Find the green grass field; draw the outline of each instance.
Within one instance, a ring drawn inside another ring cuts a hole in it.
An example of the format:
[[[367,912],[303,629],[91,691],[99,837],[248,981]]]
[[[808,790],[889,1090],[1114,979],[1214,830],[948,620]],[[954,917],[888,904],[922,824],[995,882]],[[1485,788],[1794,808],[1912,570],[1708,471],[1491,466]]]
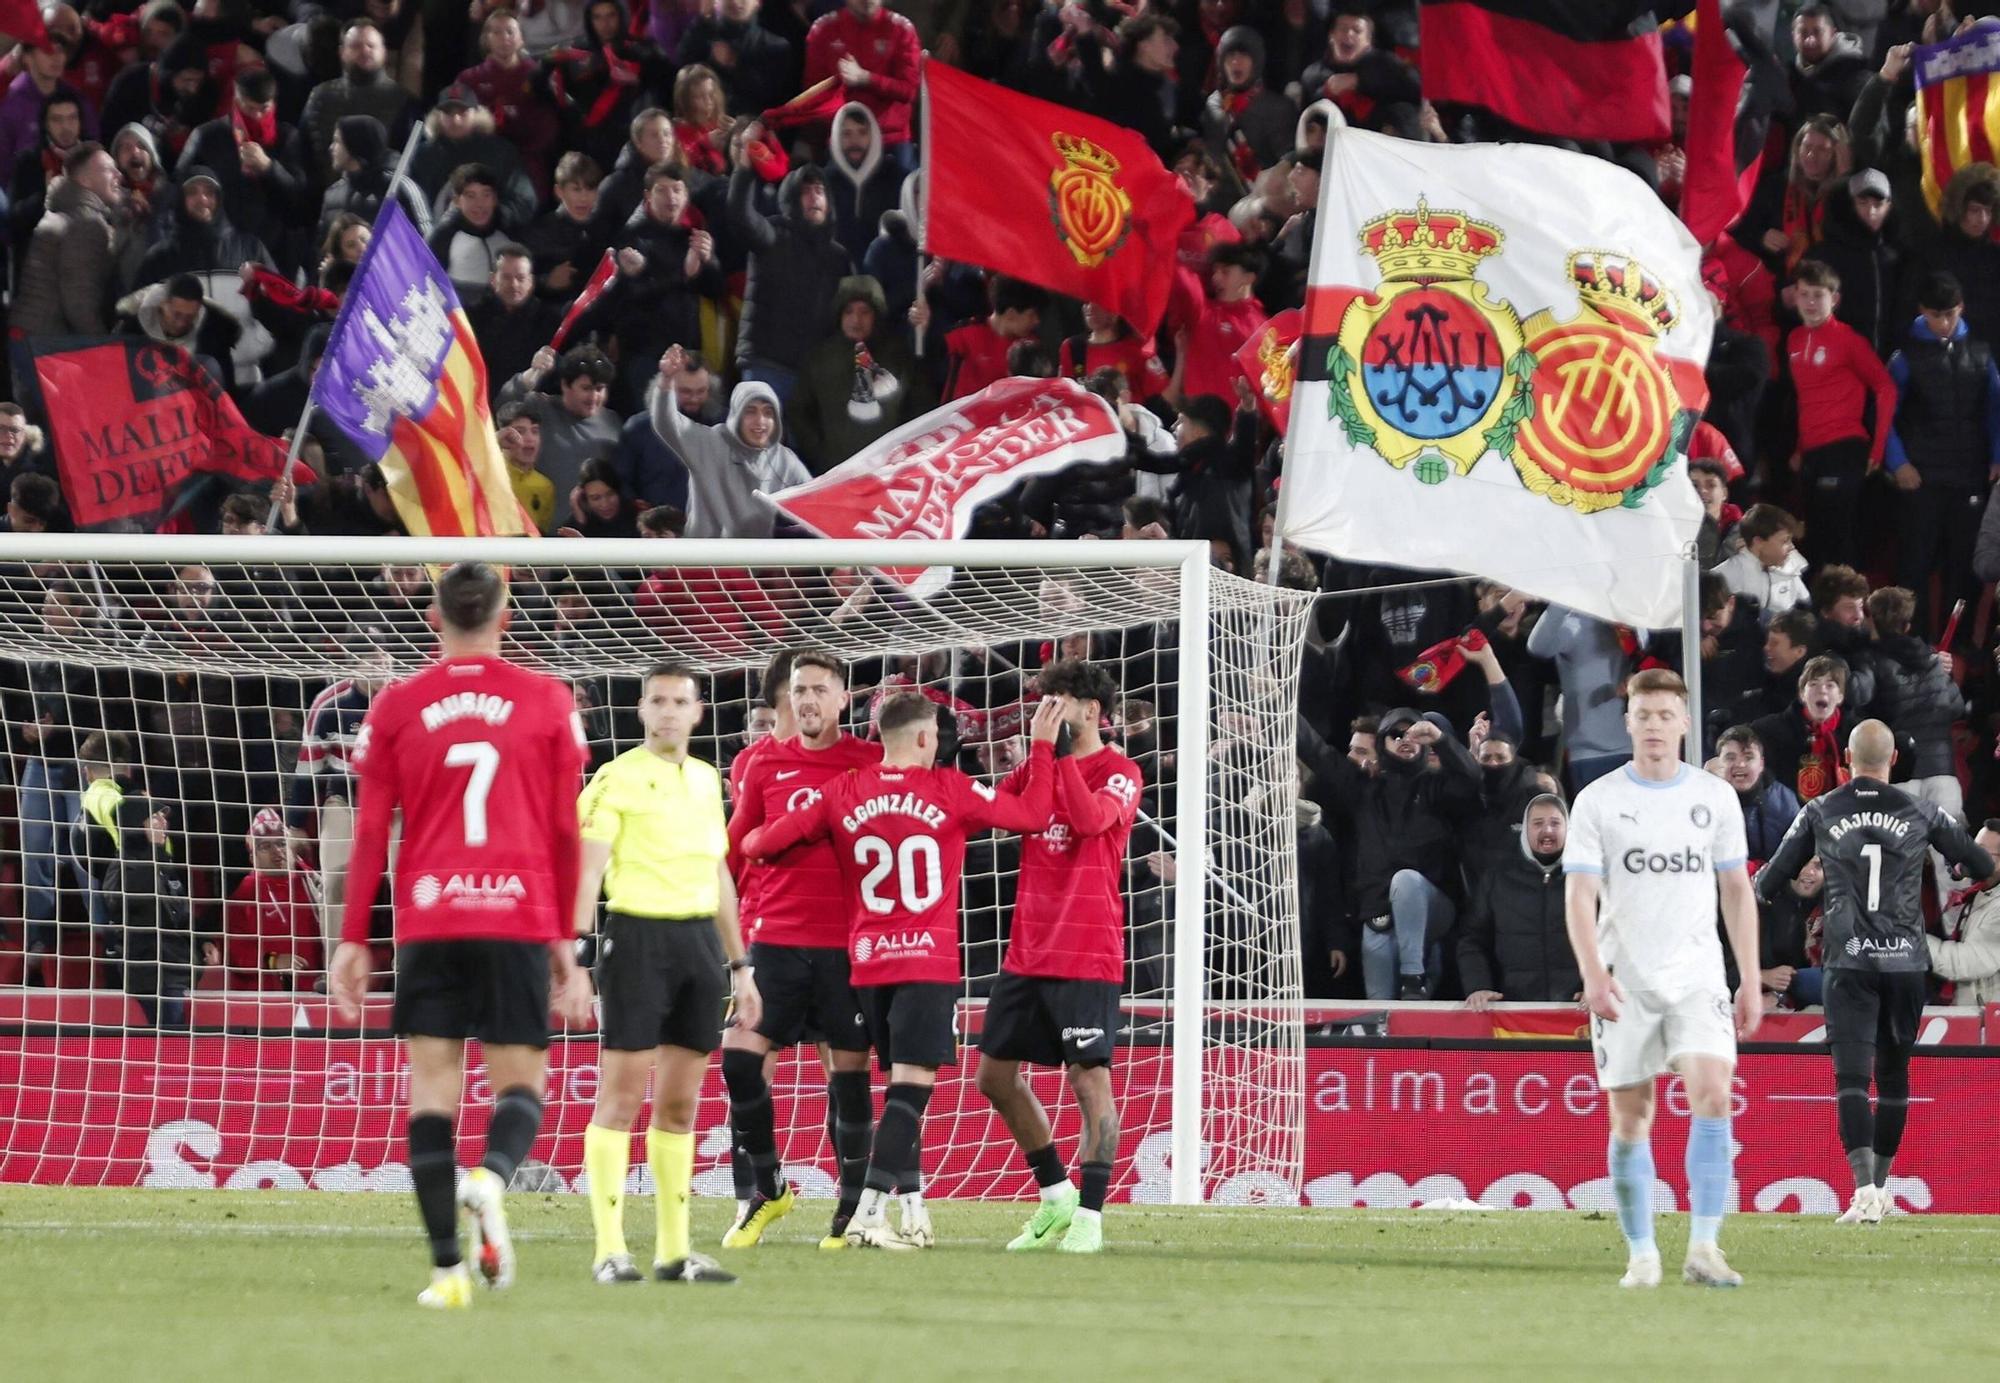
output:
[[[409,1201],[400,1195],[0,1189],[0,1379],[212,1383],[575,1380],[939,1378],[1149,1379],[1866,1379],[1982,1376],[2000,1300],[2000,1220],[1900,1217],[1880,1230],[1838,1228],[1826,1219],[1732,1218],[1724,1240],[1748,1285],[1733,1294],[1667,1284],[1652,1294],[1618,1290],[1623,1251],[1613,1222],[1574,1214],[1112,1209],[1106,1224],[1114,1249],[1098,1259],[1008,1256],[998,1249],[1024,1214],[1018,1205],[937,1203],[940,1248],[922,1255],[819,1254],[824,1204],[808,1202],[764,1247],[721,1257],[744,1278],[736,1287],[590,1284],[587,1209],[577,1197],[512,1196],[522,1282],[464,1314],[431,1315],[412,1304],[428,1273]],[[697,1240],[712,1245],[726,1223],[724,1203],[698,1204]],[[650,1249],[651,1204],[637,1197],[629,1210],[641,1261]],[[1685,1219],[1662,1219],[1662,1254],[1677,1268]]]

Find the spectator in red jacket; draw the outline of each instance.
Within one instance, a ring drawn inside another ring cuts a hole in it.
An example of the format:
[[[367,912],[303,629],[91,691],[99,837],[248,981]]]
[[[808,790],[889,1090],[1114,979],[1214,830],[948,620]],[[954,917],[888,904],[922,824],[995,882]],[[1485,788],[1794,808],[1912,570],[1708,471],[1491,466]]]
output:
[[[885,9],[881,0],[847,0],[844,8],[819,18],[807,34],[804,84],[808,87],[828,77],[838,77],[849,99],[861,102],[874,113],[879,124],[885,153],[911,172],[917,167],[912,111],[918,88],[921,48],[916,28],[908,19]]]
[[[254,869],[238,884],[224,908],[224,945],[229,989],[310,990],[325,967],[315,898],[309,883],[313,876],[296,865],[281,814],[274,807],[258,811],[248,834]]]
[[[1193,399],[1207,394],[1227,398],[1234,393],[1234,380],[1241,376],[1234,356],[1267,321],[1267,314],[1253,292],[1265,265],[1265,253],[1250,245],[1222,245],[1213,252],[1208,277],[1209,295],[1197,297],[1191,287],[1192,275],[1182,269],[1168,319],[1182,345],[1179,349],[1177,399]]]
[[[940,395],[946,401],[974,394],[1009,375],[1008,353],[1016,343],[1035,336],[1048,297],[1042,289],[1013,279],[996,278],[991,287],[992,310],[985,318],[960,326],[945,334],[947,358],[945,385]],[[920,301],[911,308],[910,319],[920,332],[930,323],[931,315],[928,303]]]
[[[1856,565],[1861,555],[1857,525],[1861,487],[1867,471],[1881,465],[1896,404],[1895,383],[1867,340],[1832,315],[1839,299],[1839,277],[1821,262],[1803,261],[1794,282],[1794,304],[1803,322],[1787,339],[1787,360],[1797,400],[1798,436],[1791,466],[1802,473],[1807,490],[1805,509],[1807,531],[1815,558],[1821,563]],[[1873,398],[1872,432],[1863,410]]]

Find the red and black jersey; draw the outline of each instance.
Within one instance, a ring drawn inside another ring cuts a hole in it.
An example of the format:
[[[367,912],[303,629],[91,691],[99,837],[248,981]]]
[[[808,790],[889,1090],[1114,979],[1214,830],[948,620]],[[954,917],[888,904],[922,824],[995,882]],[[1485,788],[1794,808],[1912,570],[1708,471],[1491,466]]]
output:
[[[798,737],[761,741],[748,766],[734,791],[728,832],[737,868],[740,912],[745,939],[775,945],[844,949],[848,945],[849,897],[832,843],[822,840],[804,843],[767,862],[748,861],[743,854],[743,842],[752,830],[812,805],[826,784],[850,771],[879,765],[882,751],[878,745],[843,732],[833,745],[818,750],[806,747]]]
[[[1003,970],[1023,976],[1120,982],[1123,977],[1124,945],[1123,871],[1128,840],[1139,808],[1143,780],[1140,768],[1120,751],[1108,746],[1082,758],[1059,761],[1053,818],[1047,830],[1026,836],[1023,842],[1016,902]],[[1018,792],[1025,781],[1026,767],[1009,776],[1004,788]]]

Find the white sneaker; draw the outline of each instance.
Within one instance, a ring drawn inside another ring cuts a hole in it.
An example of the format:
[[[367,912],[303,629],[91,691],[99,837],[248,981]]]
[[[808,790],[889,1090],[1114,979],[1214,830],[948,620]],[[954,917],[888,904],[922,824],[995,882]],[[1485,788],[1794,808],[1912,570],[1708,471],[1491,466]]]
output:
[[[511,1287],[515,1274],[515,1258],[503,1205],[504,1187],[497,1175],[485,1167],[476,1167],[466,1173],[460,1185],[459,1202],[470,1218],[473,1231],[473,1258],[486,1285],[495,1290]]]
[[[1864,1186],[1856,1189],[1847,1209],[1838,1216],[1836,1223],[1844,1225],[1864,1223],[1867,1219],[1867,1213],[1872,1201],[1873,1186]]]
[[[1742,1276],[1729,1267],[1718,1245],[1711,1244],[1691,1244],[1684,1261],[1683,1278],[1687,1284],[1713,1287],[1734,1288],[1742,1285]]]
[[[1627,1268],[1619,1283],[1619,1287],[1628,1289],[1651,1288],[1659,1286],[1662,1279],[1661,1259],[1656,1251],[1634,1255],[1629,1258]]]
[[[1880,1225],[1885,1217],[1893,1210],[1893,1201],[1885,1186],[1873,1186],[1868,1188],[1869,1198],[1861,1222],[1870,1225]]]
[[[907,1239],[881,1215],[867,1221],[857,1215],[850,1223],[844,1235],[845,1242],[849,1248],[870,1248],[897,1251],[912,1251],[920,1246]]]
[[[924,1249],[933,1248],[936,1243],[935,1231],[925,1202],[920,1194],[911,1194],[900,1197],[899,1235],[909,1247]]]

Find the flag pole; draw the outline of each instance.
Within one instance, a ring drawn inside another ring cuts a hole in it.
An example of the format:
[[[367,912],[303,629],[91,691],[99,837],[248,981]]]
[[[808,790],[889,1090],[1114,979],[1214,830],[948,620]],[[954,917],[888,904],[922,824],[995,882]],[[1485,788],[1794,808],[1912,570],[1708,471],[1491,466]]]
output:
[[[274,532],[281,516],[282,507],[277,497],[281,485],[291,476],[293,467],[297,463],[315,406],[309,383],[308,397],[296,426],[291,436],[285,461],[278,483],[274,484],[270,507],[266,517],[265,526],[267,532]]]
[[[923,100],[920,116],[922,144],[918,194],[915,201],[919,224],[910,228],[918,251],[915,290],[915,302],[928,306],[925,279],[930,258],[925,252],[927,236],[927,201],[929,181],[929,164],[933,151],[930,98],[926,73],[920,89]],[[914,356],[919,359],[925,358],[925,330],[919,326],[914,333]]]
[[[411,195],[406,199],[414,212],[421,233],[427,237],[432,229],[432,223],[429,206],[425,204],[421,189],[407,178],[407,169],[417,148],[425,136],[425,127],[422,121],[415,121],[390,180],[391,195],[402,196],[402,189],[408,188]]]
[[[1691,550],[1682,560],[1683,588],[1682,633],[1683,653],[1683,676],[1688,692],[1690,727],[1685,743],[1685,757],[1689,764],[1699,769],[1704,763],[1705,732],[1702,687],[1700,580],[1702,573],[1697,556]]]

